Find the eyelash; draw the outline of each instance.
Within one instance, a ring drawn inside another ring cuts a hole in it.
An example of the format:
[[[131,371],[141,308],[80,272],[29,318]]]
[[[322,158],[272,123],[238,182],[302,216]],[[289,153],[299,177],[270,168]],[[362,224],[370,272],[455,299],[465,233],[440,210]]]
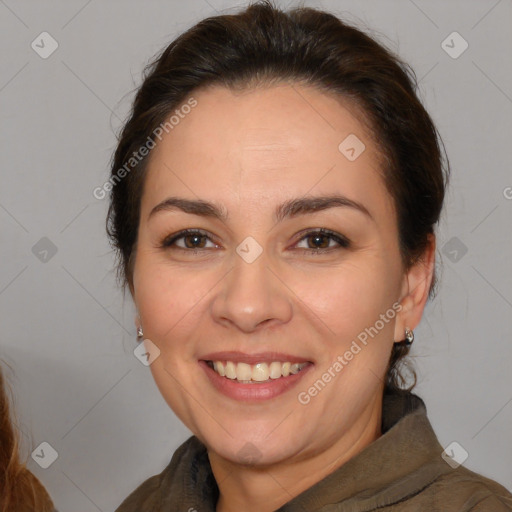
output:
[[[338,243],[338,247],[323,248],[315,249],[301,249],[307,253],[307,254],[316,255],[338,249],[345,249],[350,247],[351,243],[348,238],[335,232],[322,228],[314,230],[311,230],[304,233],[297,243],[315,235],[323,236]],[[161,242],[160,247],[163,249],[167,249],[172,248],[187,252],[192,252],[195,254],[200,251],[208,249],[201,248],[193,249],[195,248],[172,247],[177,241],[188,236],[199,235],[207,238],[214,243],[205,231],[198,229],[185,229],[175,234],[168,236]]]

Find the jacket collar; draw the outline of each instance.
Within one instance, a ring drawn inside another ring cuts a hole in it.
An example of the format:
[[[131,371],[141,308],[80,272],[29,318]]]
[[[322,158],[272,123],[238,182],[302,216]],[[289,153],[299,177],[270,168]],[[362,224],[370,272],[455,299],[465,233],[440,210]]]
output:
[[[280,508],[278,512],[288,512],[300,510],[315,512],[330,504],[337,504],[336,512],[365,512],[392,505],[418,493],[443,473],[448,473],[451,469],[441,457],[443,449],[439,443],[426,415],[426,407],[422,399],[409,392],[396,392],[383,395],[382,435],[342,466],[313,486]]]
[[[328,505],[337,504],[336,512],[365,512],[396,503],[419,492],[442,474],[449,472],[450,468],[441,458],[442,448],[438,441],[427,417],[425,404],[419,397],[409,392],[396,392],[383,395],[382,435],[342,466],[280,508],[278,512],[317,512],[324,509],[331,510]],[[171,462],[161,475],[160,488],[159,510],[186,510],[193,509],[214,512],[219,493],[211,468],[205,447],[194,435],[176,451]]]

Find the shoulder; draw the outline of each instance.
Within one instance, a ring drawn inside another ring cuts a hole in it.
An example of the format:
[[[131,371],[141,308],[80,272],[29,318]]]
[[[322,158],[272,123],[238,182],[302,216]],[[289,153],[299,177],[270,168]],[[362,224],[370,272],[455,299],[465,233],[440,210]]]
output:
[[[461,465],[453,467],[442,457],[443,449],[437,438],[428,418],[424,402],[416,395],[404,393],[395,393],[384,397],[383,418],[383,436],[367,449],[366,457],[379,458],[388,470],[388,476],[384,491],[378,490],[377,504],[386,510],[400,511],[415,510],[428,510],[434,512],[512,512],[512,494],[504,487],[498,483]],[[361,474],[367,473],[368,468],[365,464]],[[380,478],[376,471],[372,478]],[[380,451],[374,450],[379,445]]]
[[[167,467],[160,473],[149,478],[139,485],[122,503],[114,512],[156,512],[160,510],[165,498],[165,495],[169,493],[173,478],[184,470],[184,466],[189,467],[188,460],[203,447],[196,437],[192,436],[177,449]]]
[[[463,512],[512,512],[512,495],[506,488],[495,481],[474,472],[460,465],[458,468],[442,475],[433,482],[430,489],[433,494],[434,501],[440,510],[457,510]]]

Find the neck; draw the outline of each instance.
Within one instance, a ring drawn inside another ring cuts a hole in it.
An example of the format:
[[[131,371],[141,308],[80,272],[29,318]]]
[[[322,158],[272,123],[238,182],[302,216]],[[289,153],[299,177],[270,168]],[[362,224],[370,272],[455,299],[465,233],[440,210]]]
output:
[[[287,461],[265,466],[243,466],[225,459],[213,452],[209,452],[210,464],[219,489],[219,497],[216,508],[216,512],[273,512],[324,478],[347,462],[380,436],[381,432],[382,397],[378,396],[375,401],[370,403],[358,420],[344,435],[333,444],[309,456],[295,456]]]

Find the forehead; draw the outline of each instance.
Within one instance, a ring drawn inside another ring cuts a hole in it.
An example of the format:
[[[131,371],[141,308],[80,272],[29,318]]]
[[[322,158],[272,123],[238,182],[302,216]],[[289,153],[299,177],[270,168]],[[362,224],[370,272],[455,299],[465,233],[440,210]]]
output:
[[[314,88],[287,84],[281,84],[236,92],[219,86],[196,91],[191,95],[197,103],[162,139],[151,152],[144,194],[154,203],[163,200],[169,193],[223,201],[228,209],[230,199],[238,203],[233,205],[237,210],[242,202],[248,207],[261,208],[268,196],[299,196],[308,193],[326,193],[339,192],[358,199],[367,198],[368,203],[378,203],[384,209],[392,207],[390,198],[385,188],[379,163],[381,156],[366,125],[360,121],[354,108]]]

